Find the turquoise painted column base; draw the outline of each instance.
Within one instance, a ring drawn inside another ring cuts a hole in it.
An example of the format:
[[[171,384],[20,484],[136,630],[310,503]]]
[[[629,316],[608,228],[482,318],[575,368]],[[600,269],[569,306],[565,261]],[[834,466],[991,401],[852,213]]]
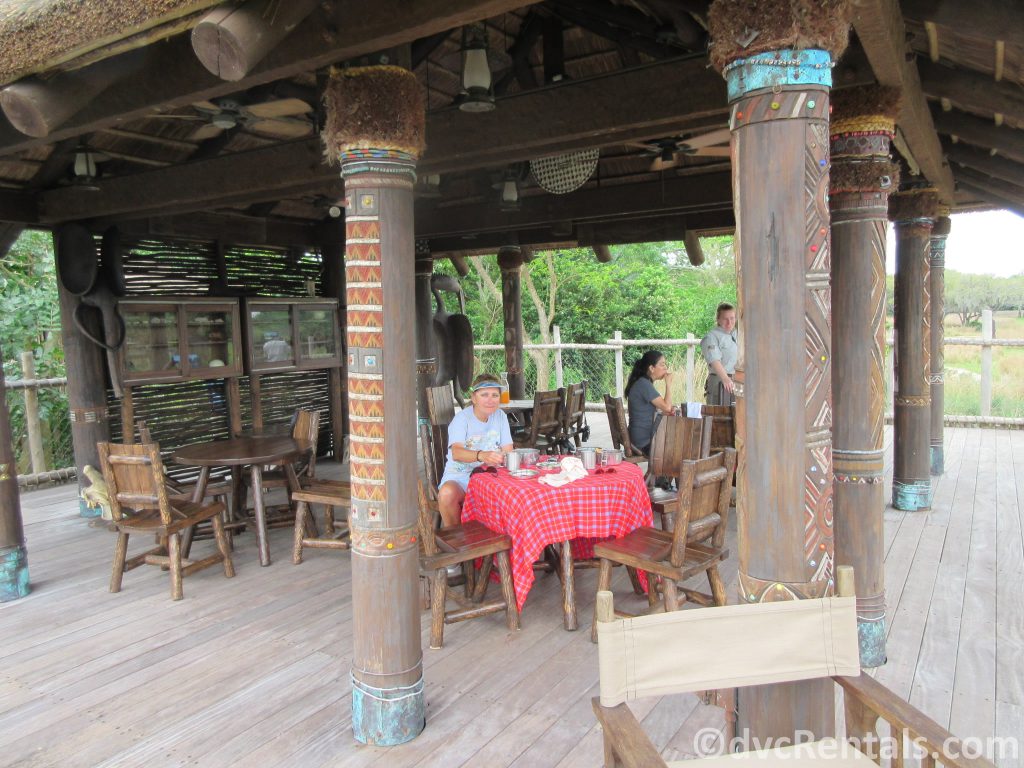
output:
[[[27,552],[23,544],[0,549],[0,602],[8,602],[27,596],[30,591],[30,585],[27,558]]]
[[[425,712],[424,681],[422,677],[412,686],[389,689],[376,688],[352,676],[352,725],[354,738],[363,744],[379,746],[392,746],[408,742],[420,734],[425,726]]]
[[[929,480],[904,482],[900,481],[893,481],[892,502],[893,507],[902,511],[914,511],[927,510],[931,508],[931,484]]]
[[[944,446],[938,446],[930,446],[930,473],[936,476],[944,474]]]
[[[886,638],[885,623],[884,618],[874,621],[858,621],[858,632],[860,663],[863,668],[872,668],[880,666],[886,663]]]
[[[101,515],[102,511],[99,507],[93,508],[88,506],[85,500],[80,498],[79,501],[80,517],[85,518],[95,518]]]

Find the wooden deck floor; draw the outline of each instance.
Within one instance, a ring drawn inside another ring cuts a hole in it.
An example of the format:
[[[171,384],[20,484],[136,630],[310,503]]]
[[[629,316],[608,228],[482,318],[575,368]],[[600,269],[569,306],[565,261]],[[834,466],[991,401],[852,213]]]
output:
[[[390,749],[358,747],[351,738],[348,674],[352,648],[348,554],[314,550],[300,567],[290,563],[290,530],[271,531],[272,567],[259,568],[252,534],[237,537],[234,580],[213,567],[185,580],[185,600],[170,601],[168,575],[150,567],[127,573],[121,594],[106,592],[114,535],[79,518],[70,487],[29,493],[22,498],[33,590],[29,597],[0,607],[0,765],[55,766],[289,765],[300,766],[597,766],[602,760],[600,737],[590,706],[597,682],[596,652],[585,629],[591,614],[597,572],[582,571],[577,583],[582,631],[563,632],[557,579],[541,575],[524,610],[521,632],[509,633],[500,614],[448,627],[443,650],[424,650],[428,722],[425,732],[410,744]],[[886,512],[889,662],[876,676],[960,736],[1021,736],[1024,732],[1024,544],[1024,431],[949,429],[947,433],[947,473],[936,481],[934,511],[927,513]],[[698,704],[693,696],[675,696],[634,707],[665,756],[677,759],[693,754],[693,736],[700,728],[721,726],[721,711]],[[617,599],[630,591],[621,574],[616,583]],[[592,414],[597,445],[606,433]],[[724,575],[735,585],[735,557]],[[1006,758],[1001,766],[1024,765],[1022,758]]]

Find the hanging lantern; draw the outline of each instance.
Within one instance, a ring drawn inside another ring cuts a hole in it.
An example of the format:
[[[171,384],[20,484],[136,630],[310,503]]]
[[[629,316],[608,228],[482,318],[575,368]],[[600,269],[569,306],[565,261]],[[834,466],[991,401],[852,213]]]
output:
[[[488,57],[488,45],[486,29],[481,23],[463,27],[462,34],[462,74],[463,98],[459,105],[460,110],[468,112],[484,112],[491,111],[496,107],[492,90],[492,79]]]

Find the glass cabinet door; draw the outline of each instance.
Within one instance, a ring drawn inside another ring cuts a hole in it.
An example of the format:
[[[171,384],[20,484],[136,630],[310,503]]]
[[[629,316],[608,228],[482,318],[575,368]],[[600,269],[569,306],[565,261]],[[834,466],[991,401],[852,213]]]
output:
[[[292,325],[290,308],[286,305],[277,306],[269,304],[252,304],[249,308],[249,316],[253,367],[258,368],[272,368],[292,366],[295,364],[295,354],[292,344]]]
[[[223,367],[234,368],[236,359],[234,316],[230,308],[210,307],[185,307],[187,335],[188,364],[190,368],[214,368]]]
[[[121,309],[126,331],[123,355],[126,378],[160,377],[181,375],[183,370],[179,341],[177,308],[171,306],[153,306]]]
[[[305,367],[320,367],[338,359],[339,354],[336,329],[337,323],[336,312],[332,304],[303,306],[297,304],[299,356],[300,360]]]

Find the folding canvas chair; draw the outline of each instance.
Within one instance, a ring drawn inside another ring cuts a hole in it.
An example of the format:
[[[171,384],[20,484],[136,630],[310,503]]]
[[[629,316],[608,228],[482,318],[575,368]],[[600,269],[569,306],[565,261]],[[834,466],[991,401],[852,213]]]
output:
[[[994,766],[989,760],[957,756],[948,745],[959,743],[942,727],[860,670],[852,568],[843,565],[837,570],[840,597],[773,602],[698,609],[616,620],[611,592],[598,592],[597,628],[599,640],[600,696],[591,700],[604,734],[605,768],[683,767],[698,764],[715,767],[754,763],[760,765],[875,766],[879,742],[874,723],[880,718],[888,722],[893,734],[912,733],[917,744],[899,742],[901,753],[892,759],[891,766],[912,764],[908,760],[918,746],[935,756],[943,766]],[[846,732],[855,742],[841,741],[828,736],[809,743],[709,757],[692,761],[665,761],[624,702],[652,696],[726,689],[726,700],[731,700],[733,688],[831,677],[844,690]],[[936,758],[930,757],[920,765],[936,766]]]

